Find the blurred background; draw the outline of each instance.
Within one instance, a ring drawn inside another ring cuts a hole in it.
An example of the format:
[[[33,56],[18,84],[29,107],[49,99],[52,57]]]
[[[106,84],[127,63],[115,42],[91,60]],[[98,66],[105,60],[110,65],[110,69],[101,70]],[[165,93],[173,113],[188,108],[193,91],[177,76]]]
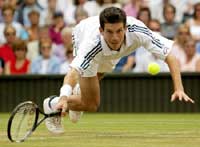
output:
[[[122,58],[117,65],[112,73],[107,75],[101,83],[102,104],[99,111],[104,112],[199,112],[198,96],[200,96],[199,92],[200,50],[200,4],[199,0],[120,0],[0,0],[0,98],[0,111],[5,112],[11,111],[19,102],[26,100],[33,100],[41,105],[44,98],[52,94],[58,94],[65,74],[69,71],[69,65],[73,59],[73,52],[71,35],[73,27],[82,20],[88,17],[97,15],[106,7],[113,6],[121,8],[126,12],[127,16],[132,16],[140,20],[153,31],[175,41],[171,51],[175,55],[178,60],[182,74],[183,82],[186,92],[197,101],[195,105],[176,102],[172,104],[170,102],[170,97],[173,91],[173,86],[167,65],[148,52],[142,46],[128,56]],[[155,76],[148,75],[148,64],[155,61],[160,67],[160,73]]]

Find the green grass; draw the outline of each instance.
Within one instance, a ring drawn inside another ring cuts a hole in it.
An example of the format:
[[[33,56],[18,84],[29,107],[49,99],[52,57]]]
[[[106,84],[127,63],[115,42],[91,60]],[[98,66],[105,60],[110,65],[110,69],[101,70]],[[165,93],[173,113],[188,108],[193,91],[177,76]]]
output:
[[[66,133],[61,135],[54,135],[48,132],[43,123],[24,143],[12,143],[7,139],[6,132],[6,128],[8,118],[8,114],[4,114],[0,113],[0,147],[200,147],[200,114],[103,114],[99,113],[89,114],[85,114],[79,123],[75,124],[70,123],[67,119],[64,122]]]

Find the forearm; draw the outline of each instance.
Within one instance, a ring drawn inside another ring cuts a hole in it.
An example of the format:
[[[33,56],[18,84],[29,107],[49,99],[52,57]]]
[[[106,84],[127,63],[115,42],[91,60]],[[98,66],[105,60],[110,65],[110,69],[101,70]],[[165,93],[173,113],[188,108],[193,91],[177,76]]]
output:
[[[175,92],[177,90],[184,90],[182,83],[180,71],[179,65],[177,60],[173,55],[169,54],[166,59],[165,62],[168,64],[171,74],[174,86],[174,87]]]
[[[78,81],[79,74],[77,70],[73,68],[71,69],[73,70],[71,70],[66,74],[64,78],[63,85],[67,84],[71,86],[72,87],[74,87]]]
[[[65,76],[64,78],[63,85],[60,89],[60,97],[64,96],[68,96],[67,97],[71,95],[76,84],[77,84],[79,75],[78,71],[76,69],[72,68]]]

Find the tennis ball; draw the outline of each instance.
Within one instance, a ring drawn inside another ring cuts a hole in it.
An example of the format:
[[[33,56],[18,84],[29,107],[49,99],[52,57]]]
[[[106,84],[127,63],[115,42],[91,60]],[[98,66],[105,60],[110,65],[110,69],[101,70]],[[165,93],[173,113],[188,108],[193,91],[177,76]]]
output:
[[[160,66],[156,63],[152,62],[154,63],[150,63],[148,66],[148,71],[151,75],[155,75],[159,73],[160,71]]]

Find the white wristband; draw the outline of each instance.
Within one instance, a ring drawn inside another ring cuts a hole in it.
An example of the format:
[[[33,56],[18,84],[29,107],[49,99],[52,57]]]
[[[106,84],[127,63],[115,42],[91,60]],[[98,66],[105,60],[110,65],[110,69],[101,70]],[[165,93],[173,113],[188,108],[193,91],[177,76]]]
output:
[[[60,90],[60,97],[63,96],[70,96],[72,93],[72,87],[70,85],[66,84],[62,86]]]

